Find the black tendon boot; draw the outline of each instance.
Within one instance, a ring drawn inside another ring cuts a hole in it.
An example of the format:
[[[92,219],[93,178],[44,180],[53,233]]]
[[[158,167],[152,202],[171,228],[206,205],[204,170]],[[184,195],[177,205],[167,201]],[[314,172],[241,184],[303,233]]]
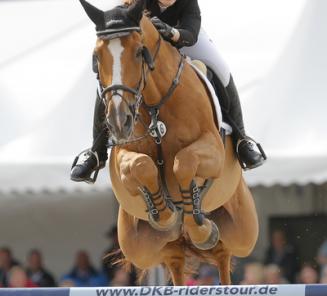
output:
[[[106,127],[104,126],[105,112],[105,107],[103,103],[101,98],[97,95],[94,113],[93,136],[93,145],[91,149],[87,149],[81,153],[76,157],[71,170],[71,180],[76,182],[80,182],[84,181],[92,184],[96,181],[99,170],[105,167],[106,160],[108,159],[107,147],[108,139],[108,133]]]
[[[233,129],[232,137],[234,146],[240,163],[243,169],[246,170],[252,169],[258,167],[262,165],[266,159],[266,156],[260,144],[257,143],[252,139],[246,135],[244,125],[242,111],[239,96],[232,76],[231,75],[229,83],[226,88],[221,83],[217,76],[212,73],[212,80],[219,98],[221,106],[224,119],[227,123],[231,125]]]

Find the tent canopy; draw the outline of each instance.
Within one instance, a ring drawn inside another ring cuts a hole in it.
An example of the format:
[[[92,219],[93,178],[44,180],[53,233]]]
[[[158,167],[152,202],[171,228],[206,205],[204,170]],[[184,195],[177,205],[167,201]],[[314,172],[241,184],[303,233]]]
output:
[[[263,184],[267,185],[297,183],[303,184],[311,182],[320,183],[327,181],[327,133],[326,116],[327,102],[326,98],[327,92],[326,88],[327,78],[327,24],[326,20],[327,2],[323,0],[307,1],[302,16],[284,51],[276,64],[252,97],[248,98],[244,103],[244,111],[248,128],[263,143],[269,157],[267,164],[249,175],[250,183],[256,185]]]
[[[1,3],[0,18],[1,22],[0,31],[2,38],[0,61],[0,106],[3,114],[0,118],[0,190],[4,192],[27,190],[103,190],[110,186],[108,174],[102,173],[96,186],[72,183],[69,179],[70,166],[74,156],[81,150],[90,146],[92,120],[95,91],[95,80],[91,68],[91,56],[95,39],[93,26],[87,18],[78,1],[51,0],[46,1],[8,1]],[[324,182],[326,175],[322,168],[326,159],[324,149],[326,142],[321,135],[326,131],[321,123],[324,106],[322,81],[325,58],[326,42],[323,38],[327,26],[323,26],[323,11],[326,5],[322,0],[317,0],[308,6],[298,28],[277,65],[253,97],[249,97],[243,102],[248,130],[261,142],[268,153],[270,160],[265,166],[246,175],[250,185],[284,183]],[[263,72],[260,66],[252,62],[258,58],[261,65],[269,65],[266,45],[258,51],[263,39],[277,53],[276,44],[282,44],[282,38],[278,41],[262,36],[252,48],[243,48],[239,35],[251,37],[256,35],[257,24],[249,24],[247,15],[237,14],[240,24],[248,24],[241,32],[242,26],[235,28],[223,25],[236,14],[232,5],[226,0],[226,11],[212,14],[212,3],[199,1],[205,15],[204,24],[210,26],[208,31],[212,33],[234,68],[233,73],[240,87],[256,79],[256,75]],[[276,27],[275,22],[265,23],[265,15],[276,6],[273,18],[285,19],[280,30],[284,34],[289,15],[275,5],[285,6],[283,1],[278,1],[264,10],[264,5],[258,0],[256,6],[262,4],[261,27],[270,33]],[[116,4],[121,0],[103,1],[91,1],[102,8]],[[5,24],[11,24],[13,18],[17,20],[8,31]],[[214,30],[216,22],[222,33],[218,34]],[[22,34],[22,23],[26,30]],[[293,7],[299,1],[293,1]]]

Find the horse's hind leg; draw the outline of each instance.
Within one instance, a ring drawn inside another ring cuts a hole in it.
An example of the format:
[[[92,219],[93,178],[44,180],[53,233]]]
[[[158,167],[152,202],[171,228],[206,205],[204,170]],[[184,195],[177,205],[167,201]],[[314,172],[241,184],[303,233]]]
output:
[[[223,285],[230,285],[231,283],[231,255],[230,251],[226,249],[222,242],[221,244],[220,242],[220,247],[219,247],[217,252],[213,251],[214,255],[214,256],[216,260],[220,275],[220,284]]]
[[[137,267],[141,269],[147,269],[158,265],[164,262],[167,257],[163,251],[168,242],[176,241],[180,235],[178,230],[164,232],[153,229],[148,222],[140,220],[130,215],[121,208],[119,209],[118,224],[118,235],[120,247],[126,259],[132,263]]]
[[[211,249],[217,245],[219,238],[219,233],[216,224],[210,220],[205,218],[201,212],[201,204],[199,196],[196,196],[197,185],[194,182],[196,176],[204,179],[215,178],[219,177],[223,168],[224,158],[224,149],[223,144],[218,136],[208,132],[204,134],[194,143],[178,152],[175,158],[174,165],[174,173],[181,188],[182,195],[184,200],[184,224],[186,232],[188,233],[193,244],[198,248],[204,250]]]
[[[234,255],[238,257],[244,257],[249,255],[252,251],[256,243],[258,235],[258,220],[254,202],[251,193],[242,178],[236,191],[229,201],[220,209],[217,210],[210,215],[210,218],[214,220],[220,227],[221,240],[226,248]]]
[[[183,240],[177,240],[177,241],[170,243],[169,242],[161,252],[164,257],[164,263],[168,269],[172,278],[174,286],[183,286],[184,284],[184,275],[185,259],[185,255],[183,245]]]

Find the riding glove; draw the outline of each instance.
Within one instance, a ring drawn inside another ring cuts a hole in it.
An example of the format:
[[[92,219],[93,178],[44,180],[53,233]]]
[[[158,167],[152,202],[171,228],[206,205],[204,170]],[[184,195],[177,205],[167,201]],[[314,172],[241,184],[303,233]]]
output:
[[[174,36],[173,27],[172,27],[169,25],[160,20],[158,17],[153,17],[151,20],[153,24],[164,38],[168,40],[171,40]]]

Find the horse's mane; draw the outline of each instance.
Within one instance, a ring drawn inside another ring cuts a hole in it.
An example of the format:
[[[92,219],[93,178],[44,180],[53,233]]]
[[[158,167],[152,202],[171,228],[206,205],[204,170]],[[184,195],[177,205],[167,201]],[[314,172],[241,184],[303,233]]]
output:
[[[127,5],[128,6],[134,3],[135,3],[136,0],[122,0],[124,5]]]

